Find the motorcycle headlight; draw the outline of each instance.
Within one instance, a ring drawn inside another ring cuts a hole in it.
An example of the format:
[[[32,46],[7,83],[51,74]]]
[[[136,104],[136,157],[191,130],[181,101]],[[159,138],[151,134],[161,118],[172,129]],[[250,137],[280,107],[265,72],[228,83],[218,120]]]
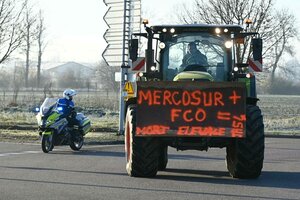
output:
[[[48,107],[44,107],[42,110],[43,113],[45,113],[49,111],[49,108]]]

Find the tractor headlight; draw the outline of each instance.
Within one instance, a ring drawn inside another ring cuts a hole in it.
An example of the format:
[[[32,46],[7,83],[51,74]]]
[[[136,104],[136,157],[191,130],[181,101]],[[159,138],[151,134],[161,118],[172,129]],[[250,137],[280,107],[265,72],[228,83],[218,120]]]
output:
[[[226,41],[225,43],[225,47],[229,49],[229,47],[230,49],[233,45],[232,41]]]
[[[162,49],[164,49],[166,46],[164,42],[160,42],[159,44],[159,48]]]
[[[216,28],[215,31],[216,34],[220,34],[221,33],[221,29],[220,28]]]

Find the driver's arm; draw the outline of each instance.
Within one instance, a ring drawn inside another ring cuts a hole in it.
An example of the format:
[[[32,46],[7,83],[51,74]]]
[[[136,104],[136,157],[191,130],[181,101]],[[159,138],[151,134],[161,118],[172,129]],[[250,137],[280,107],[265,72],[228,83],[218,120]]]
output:
[[[187,54],[183,57],[182,62],[182,63],[179,68],[179,72],[183,71],[183,69],[187,66],[188,54]]]

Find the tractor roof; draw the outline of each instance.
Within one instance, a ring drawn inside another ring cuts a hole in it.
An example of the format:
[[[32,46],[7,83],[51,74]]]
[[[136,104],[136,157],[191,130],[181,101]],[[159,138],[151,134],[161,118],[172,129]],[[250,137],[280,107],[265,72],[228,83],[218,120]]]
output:
[[[241,32],[243,29],[243,27],[239,25],[224,25],[206,24],[187,24],[183,25],[160,25],[152,26],[152,28],[156,33],[163,32],[163,30],[164,28],[169,29],[174,28],[176,33],[191,32],[215,32],[215,31],[218,27],[221,31],[227,29],[227,31],[226,32],[230,34],[231,32],[237,33]]]

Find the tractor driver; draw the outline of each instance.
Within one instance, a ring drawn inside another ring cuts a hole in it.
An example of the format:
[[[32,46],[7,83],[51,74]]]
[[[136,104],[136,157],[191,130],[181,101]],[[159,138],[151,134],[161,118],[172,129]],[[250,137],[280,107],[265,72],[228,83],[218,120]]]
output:
[[[188,50],[187,54],[183,57],[182,63],[180,66],[180,71],[183,71],[187,66],[192,65],[196,65],[198,66],[197,70],[186,70],[189,71],[206,71],[206,67],[208,66],[207,57],[198,50],[195,42],[190,42],[188,45]],[[202,70],[198,70],[200,69],[201,66]]]

